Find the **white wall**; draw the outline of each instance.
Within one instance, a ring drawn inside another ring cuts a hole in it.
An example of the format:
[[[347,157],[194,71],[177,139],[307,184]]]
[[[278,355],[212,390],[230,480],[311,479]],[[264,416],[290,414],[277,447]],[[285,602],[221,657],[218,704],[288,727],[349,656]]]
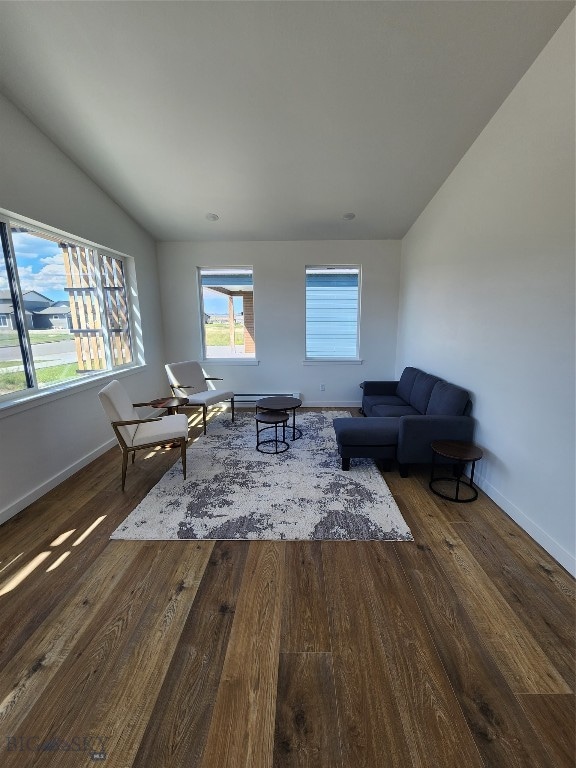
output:
[[[248,265],[254,267],[254,295],[256,354],[259,366],[207,363],[205,369],[211,374],[225,377],[224,385],[238,392],[302,392],[305,405],[359,405],[361,398],[360,382],[365,379],[393,376],[396,350],[400,250],[400,241],[293,241],[289,242],[243,242],[163,243],[158,246],[159,268],[165,331],[165,347],[168,360],[201,359],[201,337],[196,267]],[[305,313],[305,266],[315,264],[359,264],[362,268],[361,322],[360,335],[362,365],[338,364],[304,365]],[[320,383],[325,384],[325,392],[320,391]]]
[[[575,573],[575,357],[575,197],[574,193],[575,149],[574,15],[573,11],[405,237],[402,247],[401,298],[397,371],[411,363],[470,389],[474,394],[474,412],[478,421],[477,442],[485,449],[485,458],[477,465],[481,487],[569,570]]]
[[[113,202],[20,112],[7,99],[0,97],[0,207],[9,211],[134,256],[140,304],[145,309],[142,320],[146,365],[122,380],[136,400],[164,393],[166,388],[163,366],[161,317],[159,307],[155,245],[149,236]],[[97,392],[104,383],[100,380],[97,384],[68,392],[64,396],[44,398],[31,407],[13,409],[0,407],[0,523],[11,516],[93,458],[113,436],[98,399]]]

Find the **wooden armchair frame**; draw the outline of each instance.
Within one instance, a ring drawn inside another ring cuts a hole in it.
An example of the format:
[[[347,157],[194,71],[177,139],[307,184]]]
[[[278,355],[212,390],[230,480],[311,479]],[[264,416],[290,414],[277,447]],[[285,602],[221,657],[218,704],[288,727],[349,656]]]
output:
[[[153,405],[153,402],[131,403],[124,393],[117,381],[112,381],[99,394],[108,416],[122,453],[122,491],[124,491],[127,471],[128,459],[130,453],[134,464],[136,451],[143,450],[150,450],[162,446],[180,448],[184,479],[186,478],[186,449],[188,441],[188,429],[182,436],[183,426],[180,420],[186,423],[184,415],[151,417],[145,418],[115,419],[111,417],[113,407],[116,415],[130,415],[134,408]],[[127,441],[123,427],[127,427],[156,422],[164,422],[168,420],[176,420],[168,422],[171,426],[174,422],[174,434],[163,434],[143,443],[132,444]],[[115,397],[120,401],[120,405],[107,405]]]
[[[186,479],[186,450],[188,438],[170,438],[165,441],[160,442],[156,441],[150,443],[134,446],[128,446],[117,427],[157,421],[161,421],[161,417],[123,421],[117,421],[111,422],[114,431],[122,451],[122,491],[125,491],[125,483],[129,453],[132,455],[132,464],[134,463],[136,450],[151,449],[161,446],[172,447],[180,447],[184,479]],[[148,404],[133,404],[136,406]]]

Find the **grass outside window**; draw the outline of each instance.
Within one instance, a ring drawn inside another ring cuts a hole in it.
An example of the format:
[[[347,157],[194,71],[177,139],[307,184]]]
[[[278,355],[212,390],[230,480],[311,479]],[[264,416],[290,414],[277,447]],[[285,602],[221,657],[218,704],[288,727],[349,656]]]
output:
[[[206,344],[210,346],[230,347],[230,329],[228,324],[205,324]],[[234,335],[236,345],[244,345],[244,328],[242,324],[235,324]]]

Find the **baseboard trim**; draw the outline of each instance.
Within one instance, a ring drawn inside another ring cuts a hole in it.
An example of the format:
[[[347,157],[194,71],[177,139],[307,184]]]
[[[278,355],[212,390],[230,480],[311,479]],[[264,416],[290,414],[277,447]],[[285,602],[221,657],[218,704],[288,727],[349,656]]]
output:
[[[54,488],[71,476],[89,464],[112,447],[117,444],[116,440],[113,438],[74,463],[36,487],[0,511],[0,525],[11,518]]]
[[[576,577],[576,557],[527,516],[488,481],[479,477],[475,477],[475,483],[513,520],[572,576]]]
[[[326,408],[342,408],[359,409],[361,404],[357,401],[351,402],[345,402],[337,401],[333,402],[319,401],[314,401],[304,400],[302,407],[305,408],[309,407]],[[244,408],[254,409],[255,403],[252,402],[240,401],[237,405],[235,401],[235,408],[241,409]]]
[[[357,401],[319,401],[307,400],[303,403],[303,407],[335,408],[344,408],[357,409],[361,407],[361,403]]]

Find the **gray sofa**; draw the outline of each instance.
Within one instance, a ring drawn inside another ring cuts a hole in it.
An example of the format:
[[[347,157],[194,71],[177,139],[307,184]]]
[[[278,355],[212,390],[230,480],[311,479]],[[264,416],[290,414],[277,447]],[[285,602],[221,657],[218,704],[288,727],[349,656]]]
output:
[[[472,442],[475,422],[471,415],[472,405],[468,391],[414,367],[406,367],[398,381],[366,381],[361,384],[363,391],[361,417],[337,418],[333,421],[339,453],[342,459],[342,469],[349,470],[351,458],[372,458],[378,460],[394,460],[398,462],[400,474],[406,476],[410,464],[430,464],[432,460],[431,442],[435,440],[455,440]]]

